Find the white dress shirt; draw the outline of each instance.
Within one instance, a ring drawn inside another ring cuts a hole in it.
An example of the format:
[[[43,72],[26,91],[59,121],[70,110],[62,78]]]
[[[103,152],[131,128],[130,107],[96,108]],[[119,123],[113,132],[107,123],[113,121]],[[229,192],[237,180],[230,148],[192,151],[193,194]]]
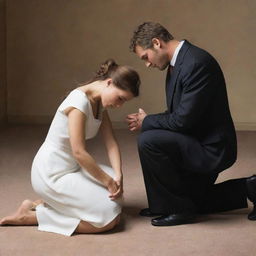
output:
[[[173,68],[175,66],[176,60],[179,52],[184,42],[184,40],[182,40],[178,45],[175,50],[172,58],[170,62],[170,64]]]

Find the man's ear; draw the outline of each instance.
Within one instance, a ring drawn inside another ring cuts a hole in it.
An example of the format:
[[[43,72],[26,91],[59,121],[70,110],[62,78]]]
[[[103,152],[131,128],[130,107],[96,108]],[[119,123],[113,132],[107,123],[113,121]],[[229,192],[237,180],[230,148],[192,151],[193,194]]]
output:
[[[158,49],[161,48],[162,45],[160,40],[157,38],[152,38],[152,42],[153,46],[154,49]]]

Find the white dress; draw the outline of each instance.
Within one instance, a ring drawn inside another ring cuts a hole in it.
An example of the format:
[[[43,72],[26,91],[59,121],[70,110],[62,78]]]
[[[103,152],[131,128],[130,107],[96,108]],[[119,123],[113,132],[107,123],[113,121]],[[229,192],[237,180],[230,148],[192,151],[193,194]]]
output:
[[[78,109],[86,115],[86,122],[85,129],[86,139],[93,138],[98,132],[101,122],[100,120],[94,118],[93,112],[90,102],[85,93],[78,89],[74,89],[67,97],[58,108],[50,127],[46,138],[33,160],[31,176],[32,185],[34,189],[44,201],[46,203],[36,206],[36,214],[38,222],[38,230],[53,232],[69,236],[73,233],[81,220],[88,222],[92,225],[99,228],[104,226],[111,222],[121,211],[121,200],[110,200],[108,190],[85,170],[81,168],[75,159],[72,154],[69,138],[68,127],[68,118],[63,111],[70,107],[74,107]],[[104,165],[99,165],[105,172],[114,177],[114,173],[113,169]]]

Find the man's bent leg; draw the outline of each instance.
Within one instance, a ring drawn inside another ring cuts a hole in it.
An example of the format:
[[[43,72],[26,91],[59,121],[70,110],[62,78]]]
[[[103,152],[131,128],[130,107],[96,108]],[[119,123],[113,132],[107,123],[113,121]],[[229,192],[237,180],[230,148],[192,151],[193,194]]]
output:
[[[141,133],[138,143],[139,147],[139,151],[149,205],[152,212],[160,212],[169,213],[186,212],[196,207],[198,212],[203,213],[219,212],[247,207],[247,195],[245,179],[230,180],[219,184],[214,184],[218,176],[218,171],[211,169],[214,166],[213,159],[207,159],[207,155],[204,148],[194,138],[181,134],[164,130],[152,130]]]
[[[177,142],[177,134],[166,130],[150,130],[142,133],[139,137],[138,142],[139,154],[141,162],[146,190],[148,199],[149,207],[152,212],[169,214],[172,213],[178,213],[191,212],[195,211],[195,207],[191,199],[183,195],[182,191],[183,191],[181,179],[181,171],[180,165],[182,160],[178,143]]]

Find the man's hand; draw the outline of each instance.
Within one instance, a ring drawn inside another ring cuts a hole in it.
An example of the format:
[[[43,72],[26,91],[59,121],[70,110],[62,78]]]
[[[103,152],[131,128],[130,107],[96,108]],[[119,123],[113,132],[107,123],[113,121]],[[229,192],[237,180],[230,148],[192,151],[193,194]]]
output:
[[[139,112],[137,113],[129,114],[126,119],[126,120],[128,123],[128,124],[130,131],[133,131],[140,130],[140,129],[142,125],[142,123],[144,119],[147,115],[143,109],[139,108]]]

